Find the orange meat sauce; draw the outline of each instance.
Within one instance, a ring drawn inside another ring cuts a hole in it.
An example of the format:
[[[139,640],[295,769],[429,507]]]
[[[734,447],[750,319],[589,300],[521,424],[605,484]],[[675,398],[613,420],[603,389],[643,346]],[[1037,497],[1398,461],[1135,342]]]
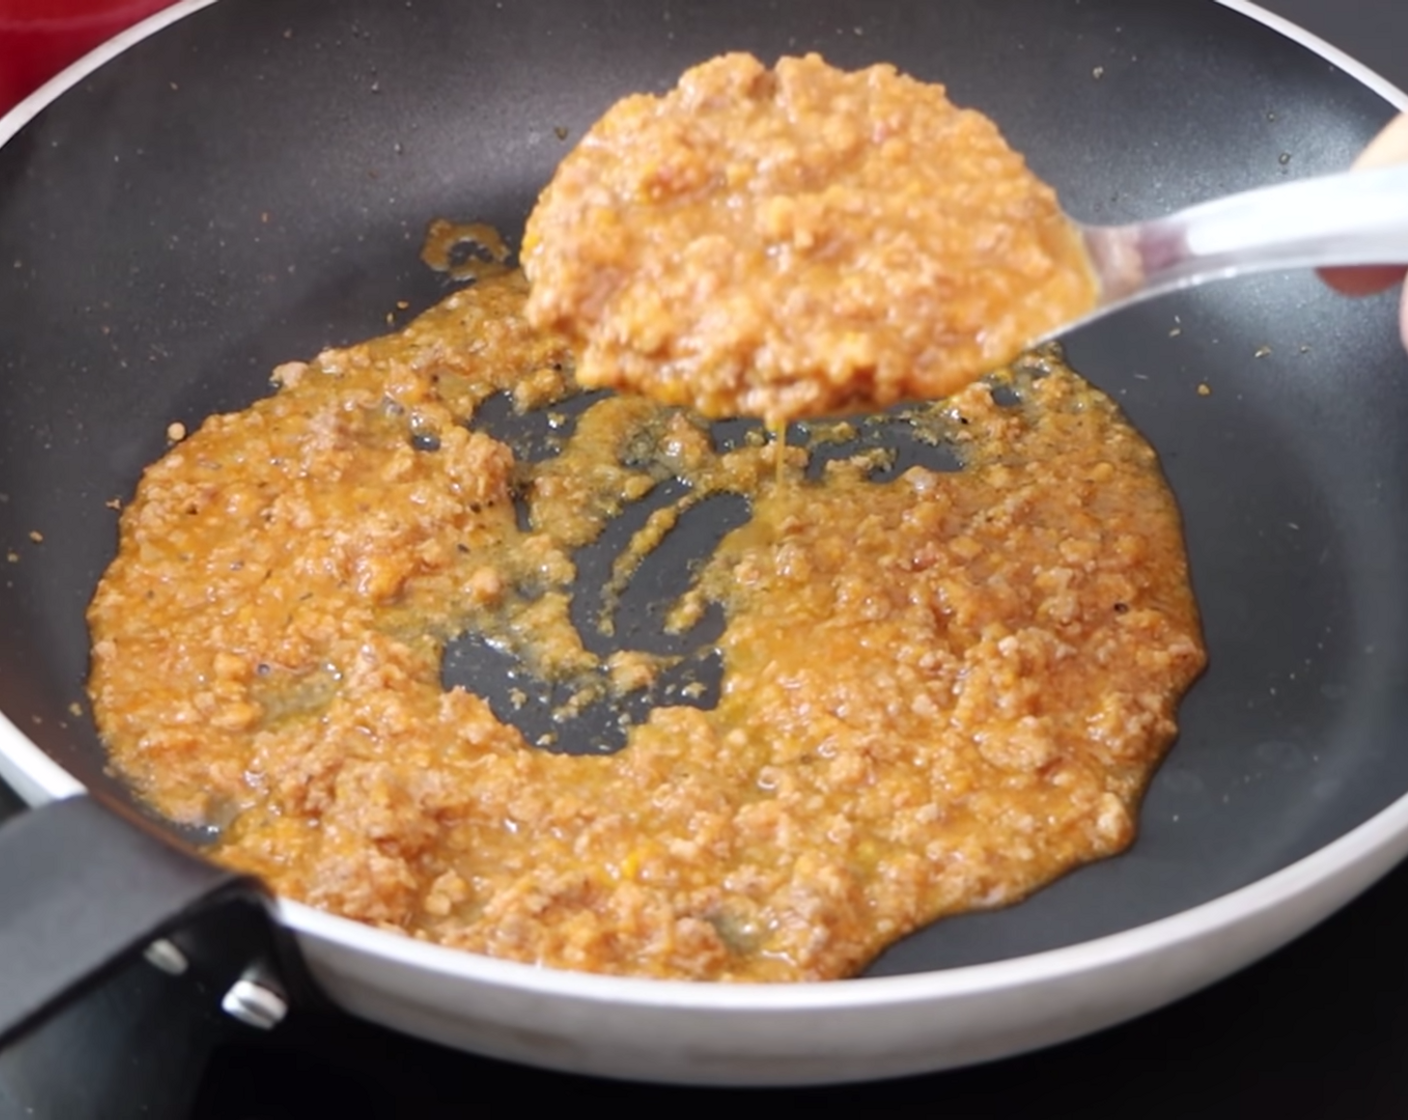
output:
[[[522,260],[533,285],[528,307],[530,322],[569,334],[583,345],[577,376],[584,385],[628,389],[711,416],[753,415],[775,423],[799,417],[884,408],[903,400],[936,399],[1015,359],[1025,347],[1094,308],[1098,287],[1079,231],[1062,213],[1055,192],[1034,175],[986,116],[951,104],[943,86],[919,82],[883,64],[848,74],[813,56],[781,59],[772,71],[747,54],[732,54],[696,66],[667,95],[626,97],[606,113],[562,163],[528,221]]]
[[[213,830],[215,858],[261,875],[279,894],[426,941],[545,966],[648,977],[771,982],[848,977],[899,937],[944,915],[1012,903],[1079,864],[1116,853],[1132,842],[1141,792],[1176,733],[1176,705],[1205,662],[1176,507],[1152,451],[1109,400],[1046,348],[940,400],[886,416],[793,425],[784,449],[757,425],[711,425],[697,411],[632,395],[584,393],[578,384],[591,344],[541,322],[523,274],[491,269],[397,333],[278,368],[276,392],[242,412],[211,418],[147,470],[121,518],[119,551],[90,605],[93,712],[117,772],[168,819]],[[765,379],[754,410],[772,421],[876,395],[844,387],[825,398]],[[514,678],[448,682],[448,651],[470,640],[513,666]],[[689,556],[647,608],[632,596],[650,568],[687,539]],[[613,737],[583,728],[591,711],[606,711]],[[467,231],[485,245],[480,227],[441,227],[436,245]],[[552,730],[521,730],[536,703]],[[702,652],[717,663],[717,679],[694,671]],[[528,264],[547,243],[530,229]],[[902,398],[923,386],[885,381]]]

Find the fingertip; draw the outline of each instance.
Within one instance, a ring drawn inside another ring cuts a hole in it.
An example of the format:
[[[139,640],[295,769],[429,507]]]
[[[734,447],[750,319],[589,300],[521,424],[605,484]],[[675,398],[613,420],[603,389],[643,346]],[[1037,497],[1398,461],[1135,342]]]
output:
[[[1386,290],[1404,279],[1405,270],[1403,266],[1369,266],[1350,268],[1330,268],[1318,270],[1322,280],[1338,292],[1351,296],[1366,296]]]
[[[1392,120],[1368,145],[1356,160],[1353,166],[1358,169],[1379,168],[1408,162],[1408,113],[1402,113]]]

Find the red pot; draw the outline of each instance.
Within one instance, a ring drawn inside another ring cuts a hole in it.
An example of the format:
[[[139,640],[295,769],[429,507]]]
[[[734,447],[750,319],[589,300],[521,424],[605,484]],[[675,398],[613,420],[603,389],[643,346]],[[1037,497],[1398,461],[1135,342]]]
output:
[[[0,0],[0,112],[4,111],[58,71],[125,28],[169,4],[173,0]]]

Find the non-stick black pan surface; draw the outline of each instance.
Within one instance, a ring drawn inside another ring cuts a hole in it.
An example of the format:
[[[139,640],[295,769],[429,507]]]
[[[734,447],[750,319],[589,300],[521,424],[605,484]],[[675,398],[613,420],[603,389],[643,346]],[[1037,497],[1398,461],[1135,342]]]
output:
[[[1078,219],[1109,224],[1145,217],[1228,192],[1343,168],[1394,111],[1382,96],[1305,48],[1210,0],[891,0],[887,3],[624,0],[587,6],[559,0],[503,5],[437,0],[223,0],[134,45],[42,111],[0,150],[0,708],[15,728],[82,783],[120,801],[128,795],[108,774],[86,710],[86,603],[115,546],[115,515],[104,503],[130,495],[143,467],[165,451],[167,426],[242,406],[265,393],[274,364],[372,335],[437,300],[447,288],[417,257],[426,224],[437,216],[490,222],[514,237],[559,158],[616,96],[668,87],[685,67],[723,50],[748,49],[767,59],[815,49],[843,67],[888,60],[991,115]],[[1148,792],[1138,844],[1125,856],[1079,871],[1012,910],[945,921],[899,944],[872,966],[872,975],[926,973],[1074,946],[1184,913],[1281,872],[1365,823],[1408,793],[1408,615],[1403,574],[1408,568],[1408,375],[1388,300],[1342,301],[1303,274],[1230,282],[1138,307],[1066,339],[1071,364],[1115,396],[1159,451],[1182,508],[1211,664],[1182,708],[1182,737]],[[15,747],[6,773],[29,766]]]

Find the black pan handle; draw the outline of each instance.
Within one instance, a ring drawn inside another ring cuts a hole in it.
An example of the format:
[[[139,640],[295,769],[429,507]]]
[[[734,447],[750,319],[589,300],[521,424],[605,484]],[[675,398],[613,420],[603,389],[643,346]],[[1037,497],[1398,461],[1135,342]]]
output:
[[[130,811],[79,796],[23,813],[0,827],[0,1049],[119,970],[143,951],[156,966],[172,973],[190,973],[223,994],[225,1011],[252,1025],[275,1026],[292,998],[306,1002],[312,992],[291,937],[271,918],[267,893],[258,882],[202,859]]]

